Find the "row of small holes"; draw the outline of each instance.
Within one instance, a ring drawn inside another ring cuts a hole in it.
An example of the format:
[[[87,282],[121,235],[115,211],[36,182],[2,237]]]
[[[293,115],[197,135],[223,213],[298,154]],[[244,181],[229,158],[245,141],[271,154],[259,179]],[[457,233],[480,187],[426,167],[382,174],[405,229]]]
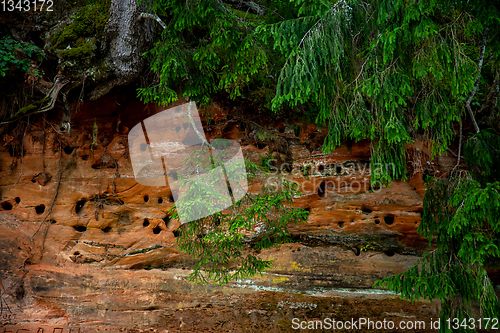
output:
[[[160,226],[158,225],[153,228],[153,233],[155,234],[159,234],[161,231],[162,230]],[[150,222],[148,218],[144,218],[143,223],[143,227],[148,227],[150,224]],[[170,220],[170,218],[169,216],[165,216],[163,219],[163,221],[165,222],[166,226]],[[173,231],[174,237],[178,237],[180,233],[180,232],[176,230],[177,231]]]
[[[149,197],[148,195],[144,195],[143,200],[145,201],[143,202],[148,202],[150,198]],[[163,199],[164,198],[160,197],[157,200],[158,204],[162,204],[163,203]]]
[[[394,222],[394,217],[392,216],[385,216],[384,218],[384,222],[388,225],[392,225]],[[338,222],[338,224],[339,228],[343,228],[345,224],[345,223],[341,221],[342,222]],[[380,224],[380,220],[379,219],[375,219],[375,224]]]
[[[13,209],[13,205],[10,202],[6,201],[0,204],[3,210],[11,210]],[[45,209],[45,205],[41,204],[35,207],[35,212],[39,215],[44,213]],[[21,201],[19,197],[17,197],[14,199],[16,203],[20,203],[20,201]]]
[[[2,208],[2,209],[7,210],[12,210],[13,206],[10,202],[6,201],[0,204]],[[18,197],[17,196],[14,200],[18,205],[21,201],[22,200]]]

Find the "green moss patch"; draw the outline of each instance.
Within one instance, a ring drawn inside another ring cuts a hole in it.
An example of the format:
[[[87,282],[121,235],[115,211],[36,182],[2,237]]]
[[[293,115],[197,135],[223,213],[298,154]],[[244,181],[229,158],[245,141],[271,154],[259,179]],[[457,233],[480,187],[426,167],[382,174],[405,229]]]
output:
[[[110,0],[100,0],[86,5],[80,8],[75,15],[74,21],[52,36],[52,50],[63,49],[69,46],[73,48],[80,48],[80,51],[69,52],[70,56],[74,56],[78,53],[84,52],[89,50],[88,45],[76,45],[81,38],[88,37],[100,36],[104,34],[104,29],[109,19],[109,12]]]
[[[64,60],[80,60],[92,56],[94,48],[95,48],[95,39],[90,40],[92,41],[86,42],[85,41],[78,43],[77,47],[59,51],[59,57]]]

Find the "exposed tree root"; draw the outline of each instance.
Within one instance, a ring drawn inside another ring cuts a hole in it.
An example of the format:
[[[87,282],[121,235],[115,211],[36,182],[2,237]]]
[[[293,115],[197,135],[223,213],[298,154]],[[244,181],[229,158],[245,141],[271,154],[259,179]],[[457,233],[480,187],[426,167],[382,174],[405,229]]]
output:
[[[39,101],[33,103],[20,109],[14,116],[9,119],[5,121],[0,123],[1,125],[13,122],[25,116],[39,113],[43,113],[53,109],[58,98],[60,90],[70,82],[62,75],[57,75],[55,78],[55,82],[50,89],[46,94],[44,98]],[[69,91],[67,89],[66,93]],[[67,110],[64,111],[67,112]]]
[[[27,130],[29,126],[29,117],[28,115],[27,124],[25,128],[23,136],[21,140],[21,168],[19,176],[17,180],[14,184],[13,186],[16,186],[19,182],[22,176],[24,163],[23,164],[24,146],[24,140]]]
[[[34,238],[42,228],[47,220],[48,217],[50,216],[57,198],[60,186],[62,174],[62,144],[58,135],[57,138],[59,145],[59,168],[57,176],[57,183],[55,192],[50,206],[46,215],[35,232],[30,238],[31,247],[32,249],[32,253],[23,263],[23,269],[27,262],[33,263],[32,259],[36,253],[34,242],[33,243]],[[44,247],[46,237],[50,223],[49,223],[45,229],[42,240],[42,245],[40,251],[40,256],[39,260],[42,260]],[[54,129],[56,129],[49,123]]]

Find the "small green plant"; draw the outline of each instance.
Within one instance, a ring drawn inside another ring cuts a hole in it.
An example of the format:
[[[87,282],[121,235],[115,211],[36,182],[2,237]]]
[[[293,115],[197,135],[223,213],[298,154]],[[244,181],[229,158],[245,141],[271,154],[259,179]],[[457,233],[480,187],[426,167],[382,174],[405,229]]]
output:
[[[370,244],[365,244],[367,245],[363,245],[360,249],[361,252],[370,250],[374,250],[375,248],[374,246]]]
[[[271,170],[271,161],[273,160],[273,156],[272,155],[268,153],[266,156],[261,156],[261,165],[264,170],[269,171]]]
[[[206,284],[210,283],[221,284],[226,284],[232,280],[248,278],[260,273],[270,267],[271,261],[263,260],[254,255],[252,249],[262,249],[288,242],[292,240],[287,227],[305,221],[308,214],[305,210],[293,207],[293,197],[298,195],[298,184],[277,177],[276,182],[271,185],[264,184],[259,193],[250,193],[246,192],[242,198],[226,209],[221,210],[214,214],[185,223],[178,229],[179,235],[177,239],[179,249],[187,253],[197,260],[190,277],[190,281]],[[179,176],[180,188],[186,194],[175,202],[180,207],[189,207],[190,211],[204,210],[208,205],[217,204],[224,199],[223,194],[214,184],[220,180],[199,176],[184,178]],[[261,175],[266,174],[264,168],[247,161],[246,166],[246,176],[249,183],[255,180]],[[191,162],[194,171],[210,166],[211,161],[198,157],[202,154],[197,157],[185,160],[186,166]],[[184,213],[172,207],[169,211],[173,219],[182,217]],[[226,170],[234,178],[237,170]]]
[[[436,180],[436,178],[428,174],[424,174],[422,177],[423,180],[426,185],[429,185],[430,184]]]
[[[98,126],[96,120],[94,120],[93,130],[92,134],[92,138],[91,151],[98,147],[98,141],[97,143],[98,133]]]
[[[9,69],[16,68],[28,73],[33,73],[38,76],[42,76],[38,70],[32,68],[30,58],[35,58],[40,62],[46,54],[42,50],[35,46],[25,42],[20,42],[13,39],[9,36],[4,36],[0,41],[0,74],[3,78]]]
[[[303,173],[304,177],[308,177],[311,174],[312,166],[313,165],[309,164],[303,167]]]

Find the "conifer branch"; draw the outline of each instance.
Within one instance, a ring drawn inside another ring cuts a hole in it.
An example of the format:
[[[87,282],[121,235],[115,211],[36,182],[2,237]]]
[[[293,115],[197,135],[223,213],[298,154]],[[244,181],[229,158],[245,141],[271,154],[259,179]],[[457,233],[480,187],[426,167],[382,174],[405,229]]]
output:
[[[228,3],[236,5],[236,8],[240,10],[245,6],[246,7],[250,10],[251,10],[257,15],[261,16],[266,14],[268,8],[262,7],[257,3],[253,1],[233,0],[226,0]]]
[[[465,106],[473,123],[473,124],[477,134],[481,131],[480,130],[475,119],[473,112],[470,106],[470,104],[479,86],[481,74],[481,70],[483,65],[486,44],[486,40],[488,31],[486,30],[485,30],[481,47],[480,52],[478,64],[478,72],[473,90],[470,93],[466,102]]]
[[[459,166],[460,162],[461,155],[462,137],[462,122],[461,117],[459,121],[460,127],[459,141],[458,154],[457,159],[457,163],[453,170]]]
[[[499,87],[500,72],[497,68],[495,78],[491,87],[490,91],[487,96],[483,104],[477,113],[479,113],[483,112],[486,107],[494,100],[494,108],[496,105],[498,95]]]

